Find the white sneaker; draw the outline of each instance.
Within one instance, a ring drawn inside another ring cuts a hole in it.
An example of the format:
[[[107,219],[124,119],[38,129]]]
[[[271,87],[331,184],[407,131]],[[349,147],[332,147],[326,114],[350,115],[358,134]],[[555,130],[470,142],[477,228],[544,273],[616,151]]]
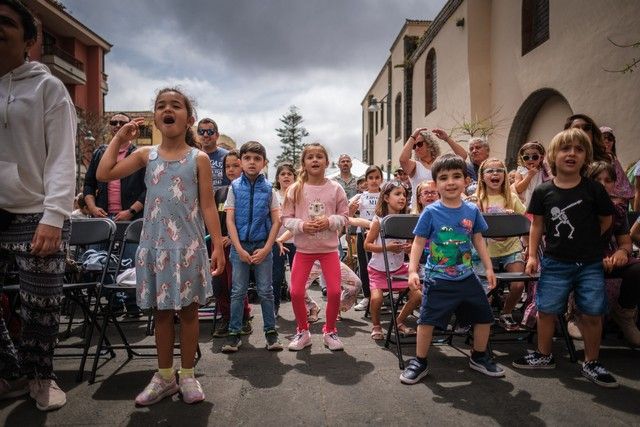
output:
[[[29,382],[30,397],[36,401],[37,408],[42,411],[48,411],[58,409],[66,404],[66,394],[62,391],[54,380],[50,379],[34,379]]]
[[[340,351],[344,350],[344,346],[338,336],[336,332],[328,332],[323,334],[323,339],[325,347],[332,351]]]
[[[304,330],[297,333],[289,344],[288,346],[288,350],[293,351],[299,351],[307,347],[312,345],[311,338],[309,330]]]
[[[361,300],[354,306],[354,310],[357,311],[366,311],[369,305],[369,298],[364,298]]]

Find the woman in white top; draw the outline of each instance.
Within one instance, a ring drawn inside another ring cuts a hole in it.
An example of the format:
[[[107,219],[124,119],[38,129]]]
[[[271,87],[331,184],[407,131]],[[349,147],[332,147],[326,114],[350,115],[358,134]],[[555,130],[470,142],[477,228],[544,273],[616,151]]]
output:
[[[420,182],[432,179],[431,168],[432,163],[440,154],[440,148],[434,136],[448,143],[453,152],[464,159],[466,159],[467,153],[465,149],[457,143],[444,131],[440,129],[434,129],[430,132],[427,128],[417,128],[407,140],[400,155],[399,161],[402,168],[408,176],[412,186],[411,191],[410,207],[415,199],[415,189]],[[412,150],[415,152],[415,160],[411,158]]]

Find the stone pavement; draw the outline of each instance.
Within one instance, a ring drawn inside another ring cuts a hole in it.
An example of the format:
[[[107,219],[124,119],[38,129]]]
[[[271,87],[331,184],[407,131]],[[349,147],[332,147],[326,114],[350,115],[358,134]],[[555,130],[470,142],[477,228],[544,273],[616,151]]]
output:
[[[607,336],[600,360],[618,377],[621,387],[611,390],[598,387],[580,376],[578,364],[571,364],[560,341],[555,343],[557,370],[532,372],[514,370],[509,363],[528,346],[522,343],[494,344],[497,361],[505,366],[507,373],[504,379],[492,379],[469,369],[466,357],[451,347],[435,346],[430,353],[431,371],[424,381],[414,386],[401,385],[398,378],[400,372],[395,354],[370,339],[370,322],[359,312],[348,312],[339,324],[339,332],[345,345],[345,352],[332,353],[323,347],[320,322],[312,326],[313,346],[300,352],[267,352],[264,348],[259,305],[254,305],[254,334],[245,339],[239,353],[228,355],[219,352],[224,339],[211,340],[211,321],[202,322],[200,344],[204,355],[197,367],[197,373],[207,395],[207,401],[194,405],[185,405],[177,395],[148,408],[135,408],[133,398],[148,382],[156,367],[155,360],[135,358],[128,362],[122,350],[114,360],[104,360],[94,384],[75,382],[75,373],[79,362],[78,358],[56,358],[55,364],[62,388],[67,392],[68,404],[57,412],[41,413],[29,399],[0,401],[0,425],[11,426],[64,425],[169,426],[246,425],[250,426],[301,425],[311,426],[336,425],[419,425],[431,424],[482,425],[640,425],[640,352],[629,350],[616,336]],[[284,336],[293,334],[295,327],[290,303],[284,303],[278,323],[283,343],[289,343]],[[454,341],[466,353],[469,349],[460,337]],[[414,353],[414,346],[405,346],[406,359]],[[312,295],[319,301],[320,293],[312,287]]]

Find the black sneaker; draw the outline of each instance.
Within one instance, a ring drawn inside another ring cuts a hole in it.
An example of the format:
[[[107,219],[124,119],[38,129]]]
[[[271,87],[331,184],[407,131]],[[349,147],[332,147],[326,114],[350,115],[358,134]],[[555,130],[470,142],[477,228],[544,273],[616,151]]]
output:
[[[240,334],[229,334],[225,343],[220,350],[224,353],[233,353],[237,352],[242,343],[242,341],[239,335]]]
[[[581,371],[582,375],[591,381],[600,386],[608,388],[617,388],[619,385],[615,378],[604,368],[600,362],[596,360],[597,361],[584,362]]]
[[[418,382],[428,374],[428,363],[422,363],[415,358],[409,361],[407,366],[400,376],[400,381],[404,384],[415,384]]]
[[[278,338],[278,334],[276,330],[270,330],[265,333],[266,343],[266,349],[270,351],[279,351],[283,350],[283,348],[282,344],[279,340]]]
[[[502,377],[506,374],[503,368],[494,362],[490,355],[486,351],[480,356],[473,351],[469,360],[469,364],[470,368],[482,373],[488,376],[493,377]]]
[[[216,338],[227,337],[229,333],[228,331],[229,321],[226,319],[221,319],[217,322],[216,329],[212,332],[212,336]]]
[[[554,358],[552,354],[548,355],[544,355],[536,351],[533,351],[522,357],[512,362],[512,365],[516,368],[533,370],[538,369],[553,369],[556,367]]]

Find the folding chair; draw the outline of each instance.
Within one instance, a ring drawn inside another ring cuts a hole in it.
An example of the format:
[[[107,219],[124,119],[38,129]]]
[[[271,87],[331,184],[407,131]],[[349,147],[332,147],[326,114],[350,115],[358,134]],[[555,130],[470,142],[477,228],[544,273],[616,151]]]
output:
[[[63,290],[66,297],[81,308],[84,319],[83,326],[89,326],[88,332],[83,330],[83,336],[88,334],[81,348],[85,349],[81,355],[81,361],[76,380],[81,382],[88,353],[87,347],[90,342],[92,329],[94,325],[90,306],[92,295],[96,295],[96,289],[105,282],[109,263],[107,258],[100,271],[89,272],[81,268],[76,274],[66,274]],[[71,230],[69,242],[70,246],[75,248],[75,255],[74,260],[78,261],[83,250],[90,246],[104,246],[108,255],[111,253],[116,229],[116,225],[111,219],[103,218],[90,218],[88,219],[72,219],[71,224]],[[78,348],[78,345],[59,344],[55,348]],[[69,320],[68,333],[73,321],[73,311]],[[64,356],[77,356],[77,354],[56,354],[57,357]],[[82,280],[89,277],[94,280]]]
[[[116,313],[112,309],[113,301],[116,293],[126,289],[135,289],[135,285],[123,285],[114,283],[110,284],[102,284],[99,299],[93,312],[94,322],[97,325],[97,317],[102,315],[102,325],[99,329],[100,335],[98,341],[91,372],[89,382],[94,383],[100,355],[106,350],[110,351],[112,358],[115,356],[111,350],[122,349],[126,350],[128,361],[134,357],[157,357],[157,352],[147,353],[141,353],[136,350],[149,350],[156,349],[155,344],[131,344],[127,338],[122,328],[121,322],[118,321]],[[130,222],[127,227],[121,240],[118,256],[120,261],[126,245],[139,243],[143,224],[143,218]],[[118,345],[110,344],[106,335],[109,323],[112,323],[115,327],[121,340],[122,344]],[[153,335],[153,318],[151,312],[148,319],[146,335]],[[114,274],[114,279],[120,273],[121,265],[119,261]],[[201,356],[201,352],[199,344],[197,348],[196,363]],[[100,297],[106,297],[106,304],[101,304]]]
[[[397,214],[393,215],[388,215],[382,219],[380,229],[380,234],[387,281],[388,296],[392,312],[391,324],[385,341],[385,346],[387,349],[391,341],[392,329],[395,338],[396,352],[400,369],[404,369],[404,362],[402,354],[401,340],[396,321],[397,316],[398,306],[402,297],[399,297],[396,303],[393,299],[393,292],[392,279],[389,268],[388,253],[386,243],[386,239],[403,239],[410,240],[414,238],[413,230],[414,230],[419,217],[416,215],[410,215]]]
[[[488,238],[499,238],[520,237],[528,235],[531,224],[528,218],[523,215],[517,214],[491,213],[483,213],[483,217],[487,223],[488,229],[483,233],[483,237]],[[530,275],[525,273],[513,272],[495,272],[496,280],[496,286],[493,290],[489,292],[488,296],[496,295],[512,282],[529,282],[539,280],[539,274],[537,273]],[[568,333],[566,321],[559,319],[560,327],[572,362],[577,361],[575,347],[571,338]],[[486,275],[483,273],[478,273],[479,277],[486,280]],[[532,334],[534,333],[530,331],[528,341],[531,341]]]

